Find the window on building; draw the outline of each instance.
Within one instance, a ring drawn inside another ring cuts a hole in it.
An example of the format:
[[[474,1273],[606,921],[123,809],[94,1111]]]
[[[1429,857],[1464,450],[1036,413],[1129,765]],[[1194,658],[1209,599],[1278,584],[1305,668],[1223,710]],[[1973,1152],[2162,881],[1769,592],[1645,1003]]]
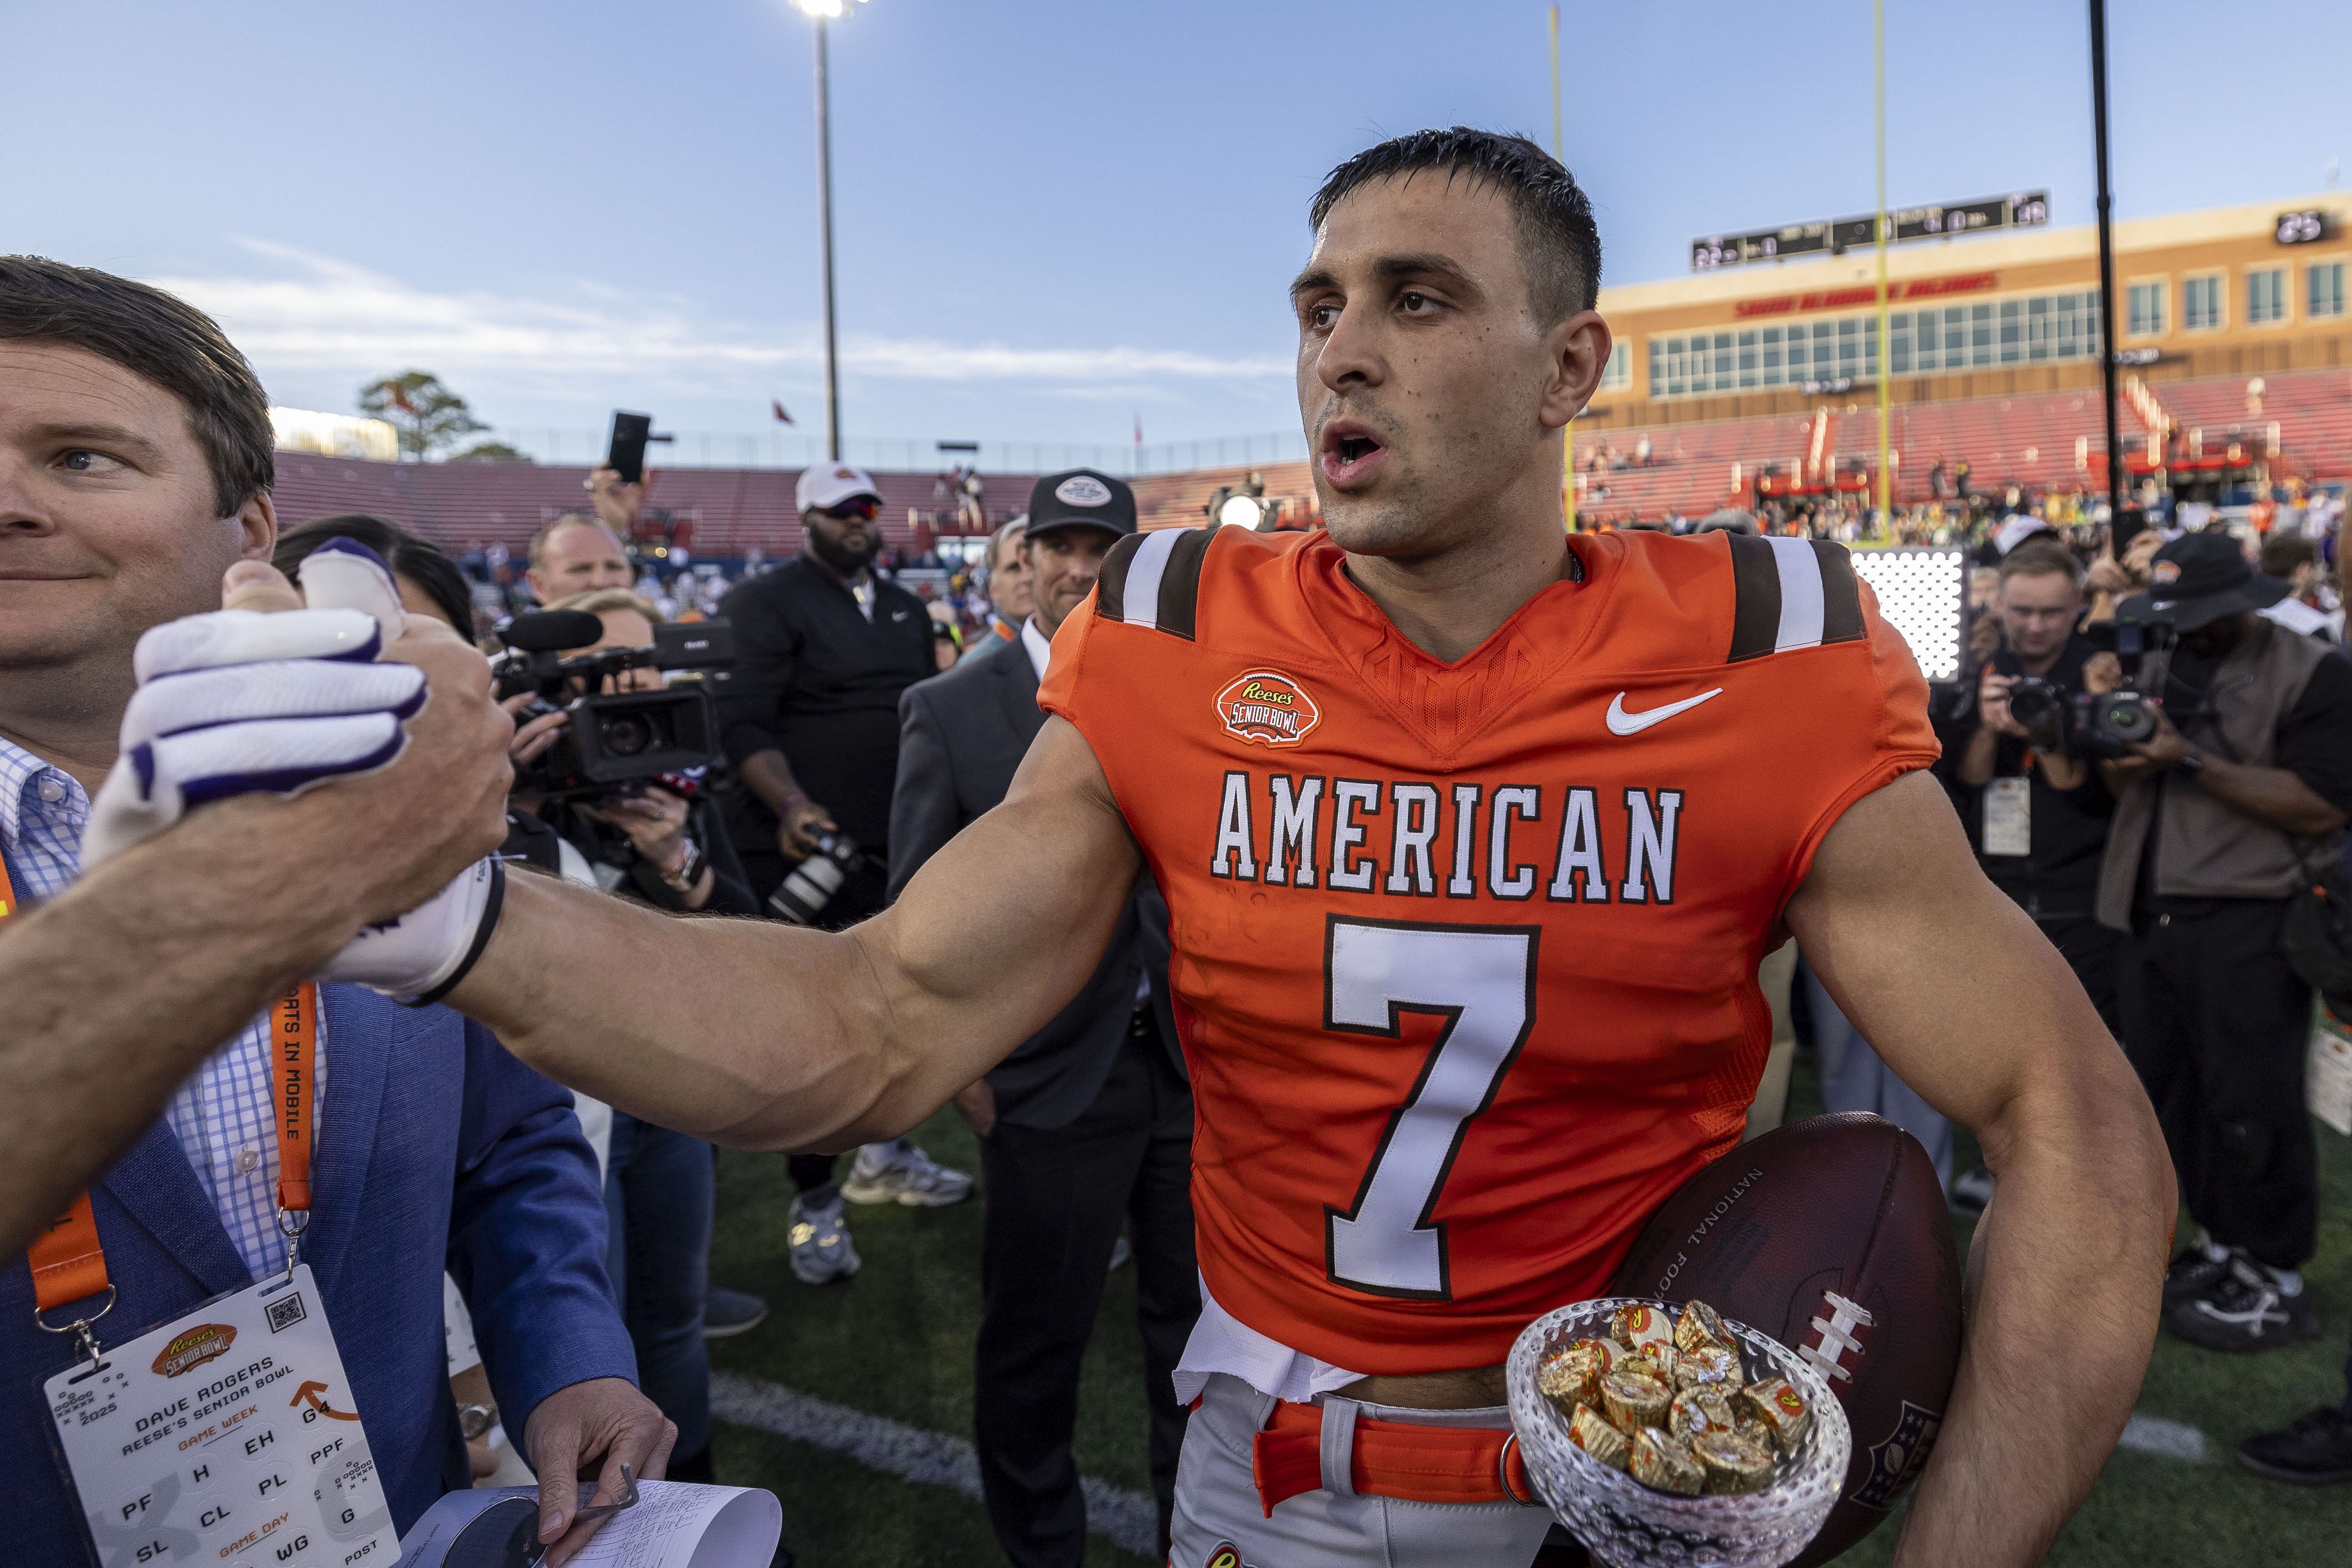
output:
[[[2160,282],[2130,284],[2127,299],[2127,337],[2162,336],[2166,331],[2166,302],[2167,286]]]
[[[2249,324],[2258,325],[2281,321],[2285,316],[2286,271],[2283,267],[2251,269],[2246,276],[2246,319]]]
[[[2183,330],[2191,331],[2219,329],[2223,324],[2221,279],[2219,274],[2184,279],[2183,289]]]
[[[2307,269],[2306,315],[2313,318],[2341,317],[2347,312],[2347,268],[2343,261],[2311,265]]]
[[[1599,391],[1626,390],[1631,385],[1631,370],[1630,366],[1631,348],[1628,342],[1619,341],[1613,344],[1600,382]]]

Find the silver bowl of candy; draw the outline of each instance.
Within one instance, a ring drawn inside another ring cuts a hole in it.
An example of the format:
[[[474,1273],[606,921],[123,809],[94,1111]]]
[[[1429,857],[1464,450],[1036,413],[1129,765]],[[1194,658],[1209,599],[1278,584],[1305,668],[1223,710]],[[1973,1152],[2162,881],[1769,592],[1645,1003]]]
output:
[[[1513,1426],[1532,1482],[1560,1521],[1610,1568],[1775,1568],[1794,1559],[1816,1533],[1841,1493],[1852,1440],[1843,1409],[1820,1374],[1800,1356],[1770,1338],[1694,1301],[1678,1309],[1653,1300],[1612,1298],[1571,1304],[1541,1317],[1521,1332],[1506,1363]]]

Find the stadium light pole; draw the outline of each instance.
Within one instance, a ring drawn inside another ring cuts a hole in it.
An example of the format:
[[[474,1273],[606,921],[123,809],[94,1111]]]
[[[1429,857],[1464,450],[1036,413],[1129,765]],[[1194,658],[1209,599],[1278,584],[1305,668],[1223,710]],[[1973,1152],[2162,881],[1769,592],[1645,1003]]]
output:
[[[819,192],[827,457],[836,463],[842,458],[837,373],[827,58],[827,22],[845,14],[845,0],[792,0],[793,6],[811,17],[814,25],[814,103]]]
[[[1549,6],[1553,127],[1552,151],[1556,160],[1564,163],[1561,109],[1559,53],[1559,6],[1555,4]],[[1564,430],[1563,482],[1564,508],[1563,517],[1564,531],[1573,532],[1577,529],[1576,469],[1574,457],[1573,419]]]
[[[1874,0],[1875,78],[1876,154],[1876,257],[1878,468],[1879,521],[1882,531],[1892,532],[1890,452],[1891,349],[1888,308],[1888,252],[1890,226],[1886,194],[1886,154],[1885,0]]]
[[[2095,121],[2096,211],[2100,271],[2101,352],[2107,460],[2110,538],[2124,502],[2123,457],[2118,438],[2110,182],[2105,0],[2090,0],[2091,65]]]

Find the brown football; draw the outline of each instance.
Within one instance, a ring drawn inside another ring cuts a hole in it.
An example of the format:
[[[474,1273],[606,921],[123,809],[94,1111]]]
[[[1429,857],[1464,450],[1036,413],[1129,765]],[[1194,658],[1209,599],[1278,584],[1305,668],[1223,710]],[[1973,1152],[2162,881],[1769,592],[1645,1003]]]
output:
[[[1853,1455],[1842,1497],[1797,1564],[1805,1568],[1837,1557],[1882,1521],[1925,1462],[1947,1409],[1961,1344],[1960,1273],[1945,1198],[1925,1150],[1909,1134],[1874,1114],[1844,1112],[1786,1125],[1746,1142],[1694,1175],[1655,1212],[1616,1276],[1612,1293],[1681,1301],[1698,1299],[1806,1356],[1839,1395],[1853,1431]]]

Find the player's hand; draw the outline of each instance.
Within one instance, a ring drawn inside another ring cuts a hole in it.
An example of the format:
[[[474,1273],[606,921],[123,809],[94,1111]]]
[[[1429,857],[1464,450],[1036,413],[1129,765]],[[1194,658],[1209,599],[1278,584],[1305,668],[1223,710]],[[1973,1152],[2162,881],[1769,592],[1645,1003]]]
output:
[[[2090,592],[2115,595],[2128,594],[2137,586],[2137,583],[2113,555],[2112,544],[2102,546],[2101,553],[2092,562],[2085,574],[2085,586]]]
[[[625,540],[643,501],[647,481],[624,482],[615,468],[602,465],[591,472],[586,482],[594,512],[616,536]]]
[[[818,836],[826,833],[838,833],[838,826],[824,805],[804,797],[789,805],[780,816],[779,844],[781,853],[789,860],[797,862],[818,851]]]
[[[2001,645],[2000,625],[1997,616],[1990,609],[1979,614],[1969,630],[1969,654],[1978,662],[1989,661]]]
[[[2012,718],[2009,706],[2009,694],[2020,678],[2000,675],[1989,665],[1980,677],[1978,697],[1982,725],[1999,734],[2021,740],[2030,738],[2028,731]]]
[[[524,1447],[540,1481],[540,1541],[552,1542],[546,1562],[553,1568],[575,1555],[603,1523],[602,1518],[579,1526],[572,1522],[579,1508],[617,1500],[625,1486],[619,1469],[625,1462],[638,1481],[663,1479],[678,1431],[640,1391],[624,1379],[607,1376],[572,1384],[543,1398],[529,1417]],[[583,1506],[579,1497],[578,1472],[593,1465],[598,1473],[594,1491]]]
[[[2176,727],[2161,706],[2152,706],[2157,726],[2155,732],[2148,740],[2133,744],[2127,754],[2128,760],[2143,764],[2147,771],[2159,772],[2168,769],[2194,751],[2195,747]]]
[[[2147,587],[2151,578],[2153,557],[2165,542],[2160,532],[2152,527],[2136,535],[2121,560],[2121,565],[2135,588]]]

